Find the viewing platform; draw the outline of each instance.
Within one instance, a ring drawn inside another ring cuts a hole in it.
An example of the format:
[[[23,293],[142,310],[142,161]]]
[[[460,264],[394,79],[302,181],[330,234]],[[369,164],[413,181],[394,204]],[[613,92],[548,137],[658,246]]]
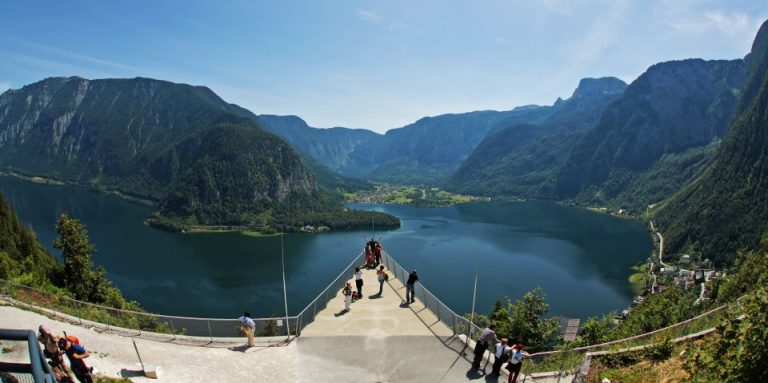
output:
[[[229,338],[211,337],[210,342],[194,343],[191,338],[204,338],[166,335],[165,341],[157,338],[160,334],[142,332],[130,334],[126,329],[95,327],[84,321],[78,326],[76,318],[61,314],[51,317],[9,306],[8,303],[24,306],[10,298],[0,306],[1,327],[20,329],[35,329],[42,323],[58,334],[66,332],[77,336],[92,355],[88,362],[102,373],[112,376],[123,376],[138,382],[151,380],[142,376],[132,341],[136,342],[143,361],[158,367],[159,381],[169,382],[214,381],[326,382],[439,382],[496,381],[470,368],[473,349],[465,347],[466,335],[459,335],[445,323],[463,324],[468,329],[468,322],[454,313],[417,283],[415,304],[405,305],[404,269],[386,269],[390,277],[384,284],[382,296],[377,295],[379,287],[375,270],[363,269],[363,298],[352,303],[350,312],[342,312],[344,305],[342,291],[336,288],[339,283],[354,282],[352,272],[332,283],[328,302],[314,314],[310,322],[301,325],[299,336],[257,337],[255,348],[244,347],[245,337]],[[28,357],[23,348],[14,348],[13,352],[3,355],[2,361],[19,362]],[[288,324],[299,324],[301,315],[287,319]],[[385,262],[391,266],[397,266],[387,255]],[[507,381],[503,374],[497,381]],[[484,371],[491,373],[490,363]],[[355,261],[349,266],[354,270]]]

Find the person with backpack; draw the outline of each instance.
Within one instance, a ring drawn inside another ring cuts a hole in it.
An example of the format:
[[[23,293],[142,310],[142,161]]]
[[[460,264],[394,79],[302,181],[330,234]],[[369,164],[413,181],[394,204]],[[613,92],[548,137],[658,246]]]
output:
[[[500,371],[503,363],[509,359],[510,352],[514,349],[508,346],[508,338],[502,338],[500,342],[496,344],[494,362],[492,367],[492,371],[490,375],[496,377],[500,376]]]
[[[377,277],[380,287],[379,291],[377,295],[379,297],[381,297],[383,292],[383,285],[386,280],[388,280],[388,276],[386,272],[384,270],[384,265],[381,265],[377,271],[376,270]]]
[[[91,375],[92,371],[85,363],[84,359],[89,357],[90,353],[81,345],[76,337],[68,337],[59,339],[58,343],[59,349],[65,353],[69,360],[71,369],[78,380],[82,383],[94,383]]]
[[[254,347],[254,339],[255,323],[250,317],[250,313],[246,311],[238,320],[241,322],[241,330],[246,334],[248,347]]]

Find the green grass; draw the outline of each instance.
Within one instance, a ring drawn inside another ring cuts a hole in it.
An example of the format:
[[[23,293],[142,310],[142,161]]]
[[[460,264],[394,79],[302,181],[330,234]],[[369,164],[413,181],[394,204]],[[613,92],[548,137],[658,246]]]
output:
[[[257,231],[239,231],[240,234],[251,237],[267,237],[278,236],[282,234],[280,233],[276,233],[268,234]]]
[[[634,266],[632,267],[633,273],[629,277],[629,282],[631,285],[635,294],[640,296],[644,291],[648,281],[649,276],[648,274],[650,265],[647,263],[642,263],[644,264]]]

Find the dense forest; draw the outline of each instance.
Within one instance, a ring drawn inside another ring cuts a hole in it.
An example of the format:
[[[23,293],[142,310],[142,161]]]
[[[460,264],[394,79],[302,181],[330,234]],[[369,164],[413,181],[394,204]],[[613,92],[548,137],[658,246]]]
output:
[[[0,279],[13,283],[36,288],[54,296],[63,296],[122,309],[141,310],[141,306],[136,302],[126,300],[121,293],[106,277],[106,272],[103,267],[95,267],[91,258],[96,249],[90,241],[85,226],[76,219],[62,213],[57,221],[56,230],[58,236],[53,246],[60,251],[60,261],[50,254],[37,239],[32,231],[24,226],[0,192]]]

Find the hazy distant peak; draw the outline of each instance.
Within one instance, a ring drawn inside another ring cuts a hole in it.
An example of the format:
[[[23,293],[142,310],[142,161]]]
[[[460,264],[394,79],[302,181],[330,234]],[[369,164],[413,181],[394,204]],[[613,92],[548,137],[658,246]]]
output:
[[[531,110],[541,108],[541,106],[539,105],[533,104],[529,104],[527,105],[519,106],[512,109],[514,111],[520,111]]]
[[[585,78],[580,81],[571,98],[591,98],[613,94],[620,94],[626,89],[627,85],[624,81],[614,77],[603,77],[601,78]]]

